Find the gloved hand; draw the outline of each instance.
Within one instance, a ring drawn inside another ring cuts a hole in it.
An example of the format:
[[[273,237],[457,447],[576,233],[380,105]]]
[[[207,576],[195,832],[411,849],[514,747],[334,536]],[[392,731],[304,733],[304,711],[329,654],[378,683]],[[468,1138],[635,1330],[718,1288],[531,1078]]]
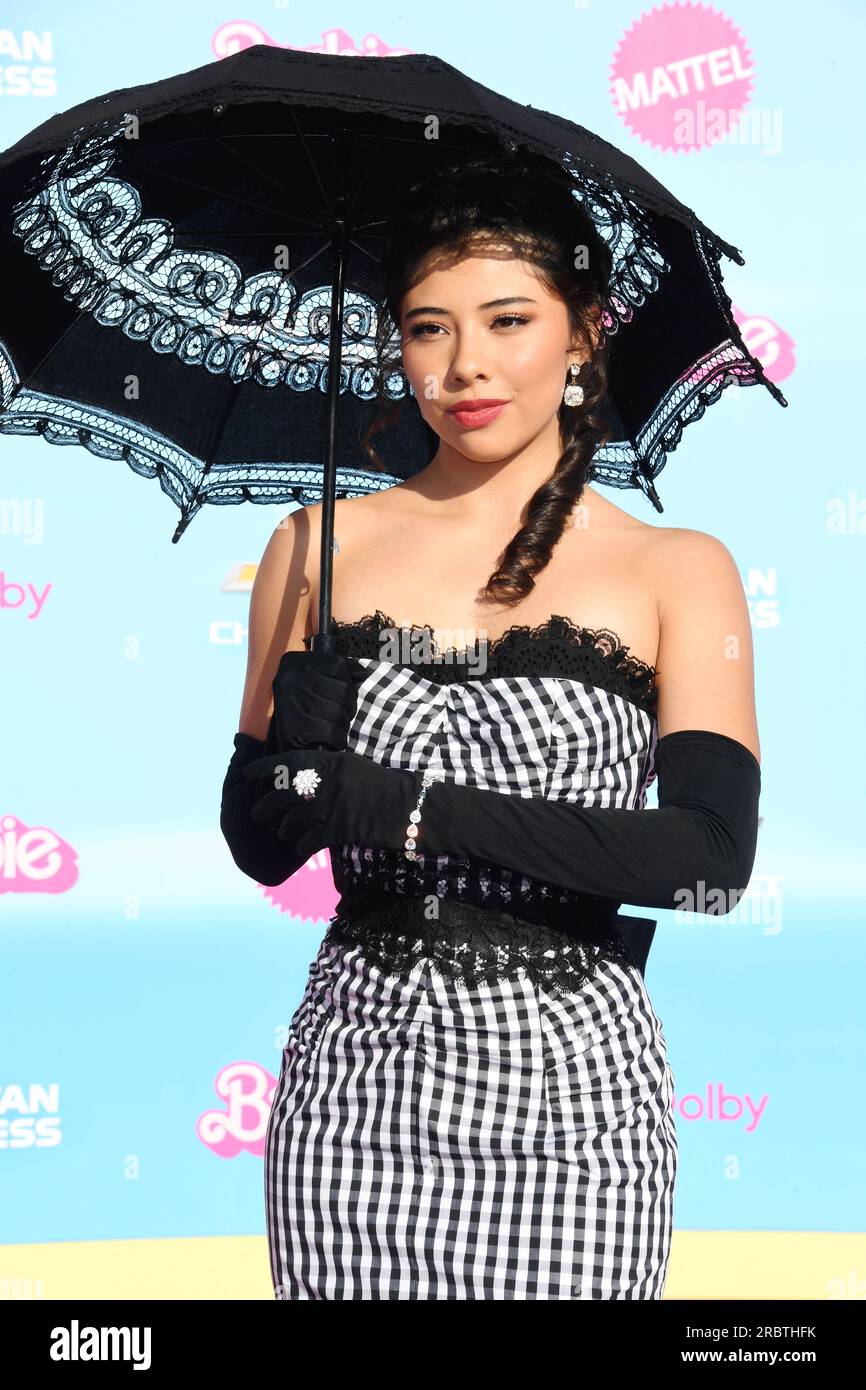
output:
[[[316,744],[335,750],[347,748],[349,728],[357,708],[358,690],[346,658],[337,652],[313,651],[287,651],[281,657],[273,682],[274,711],[266,742],[266,751],[275,753]]]
[[[304,748],[269,754],[242,763],[258,742],[236,734],[238,764],[224,796],[222,828],[238,865],[260,882],[281,883],[319,849],[351,842],[394,849],[404,847],[410,814],[421,790],[419,774],[383,765],[354,751]],[[308,799],[302,794],[305,784],[314,792]],[[298,781],[299,791],[293,781],[301,771],[308,775]]]

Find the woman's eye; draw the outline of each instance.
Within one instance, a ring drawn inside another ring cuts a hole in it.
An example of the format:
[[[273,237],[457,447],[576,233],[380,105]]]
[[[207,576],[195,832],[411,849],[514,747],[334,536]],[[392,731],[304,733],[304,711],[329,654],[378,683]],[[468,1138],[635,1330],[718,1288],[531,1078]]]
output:
[[[424,333],[428,329],[438,329],[442,326],[430,321],[412,325],[409,336],[438,336],[438,333]],[[494,325],[506,322],[512,324],[524,324],[529,321],[527,317],[517,314],[504,314],[497,316],[493,321]]]

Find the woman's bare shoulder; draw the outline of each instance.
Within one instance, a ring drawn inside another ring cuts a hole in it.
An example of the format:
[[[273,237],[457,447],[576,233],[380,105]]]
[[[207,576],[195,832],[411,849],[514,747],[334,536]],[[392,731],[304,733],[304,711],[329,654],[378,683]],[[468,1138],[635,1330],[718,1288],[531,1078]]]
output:
[[[392,494],[400,494],[400,487],[395,485],[387,489],[354,497],[334,499],[334,531],[336,535],[338,525],[345,532],[358,531],[372,523],[395,517],[405,500]],[[319,502],[297,508],[285,518],[281,525],[288,525],[292,520],[295,527],[302,525],[308,530],[311,546],[320,543],[323,508],[323,503]]]
[[[721,539],[709,533],[691,528],[653,526],[648,526],[645,538],[648,557],[652,564],[658,585],[657,592],[660,603],[674,601],[685,585],[689,586],[700,577],[704,588],[708,584],[719,583],[725,588],[729,587],[733,575],[738,575],[737,565],[730,550]]]

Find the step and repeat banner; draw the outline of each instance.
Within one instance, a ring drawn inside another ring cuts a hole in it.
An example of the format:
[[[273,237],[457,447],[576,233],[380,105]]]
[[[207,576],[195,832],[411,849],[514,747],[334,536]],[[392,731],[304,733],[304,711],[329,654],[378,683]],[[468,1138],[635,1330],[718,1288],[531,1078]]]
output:
[[[354,56],[433,52],[500,92],[574,119],[632,155],[746,258],[722,268],[745,341],[790,402],[783,411],[765,390],[730,389],[682,441],[657,479],[663,517],[636,491],[604,493],[645,522],[707,531],[725,542],[739,565],[753,623],[763,786],[759,846],[750,890],[725,919],[641,910],[659,920],[645,979],[668,1038],[681,1157],[675,1197],[675,1235],[666,1297],[866,1298],[862,1073],[864,692],[863,564],[866,511],[859,430],[840,400],[860,400],[864,352],[862,276],[846,266],[864,211],[857,53],[862,52],[864,9],[838,0],[821,9],[778,1],[642,6],[629,0],[542,0],[531,9],[443,3],[417,12],[398,4],[232,6],[155,0],[148,8],[14,3],[0,15],[0,146],[87,97],[193,68],[259,43]],[[325,851],[279,888],[259,886],[236,870],[218,826],[220,792],[238,721],[245,671],[249,596],[257,564],[285,506],[205,507],[174,546],[177,510],[158,484],[82,447],[0,436],[0,614],[2,746],[0,757],[0,1297],[124,1296],[270,1298],[263,1193],[263,1136],[287,1031],[336,898]]]

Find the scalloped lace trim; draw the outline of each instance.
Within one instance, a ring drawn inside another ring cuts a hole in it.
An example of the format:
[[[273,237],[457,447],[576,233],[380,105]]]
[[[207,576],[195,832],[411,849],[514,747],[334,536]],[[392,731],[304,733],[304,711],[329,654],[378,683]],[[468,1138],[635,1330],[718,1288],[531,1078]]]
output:
[[[576,623],[567,616],[555,614],[536,625],[514,624],[497,636],[477,642],[474,646],[439,648],[435,640],[435,629],[429,624],[401,624],[379,609],[356,619],[343,622],[332,617],[331,626],[348,656],[381,658],[381,634],[386,629],[409,634],[409,650],[414,658],[406,663],[426,678],[442,683],[478,676],[478,651],[486,652],[486,675],[552,675],[600,684],[652,713],[657,706],[657,667],[633,656],[615,632],[607,627],[591,628]],[[432,661],[415,660],[418,633],[425,648],[433,653]],[[474,653],[471,663],[466,659],[469,652]]]

